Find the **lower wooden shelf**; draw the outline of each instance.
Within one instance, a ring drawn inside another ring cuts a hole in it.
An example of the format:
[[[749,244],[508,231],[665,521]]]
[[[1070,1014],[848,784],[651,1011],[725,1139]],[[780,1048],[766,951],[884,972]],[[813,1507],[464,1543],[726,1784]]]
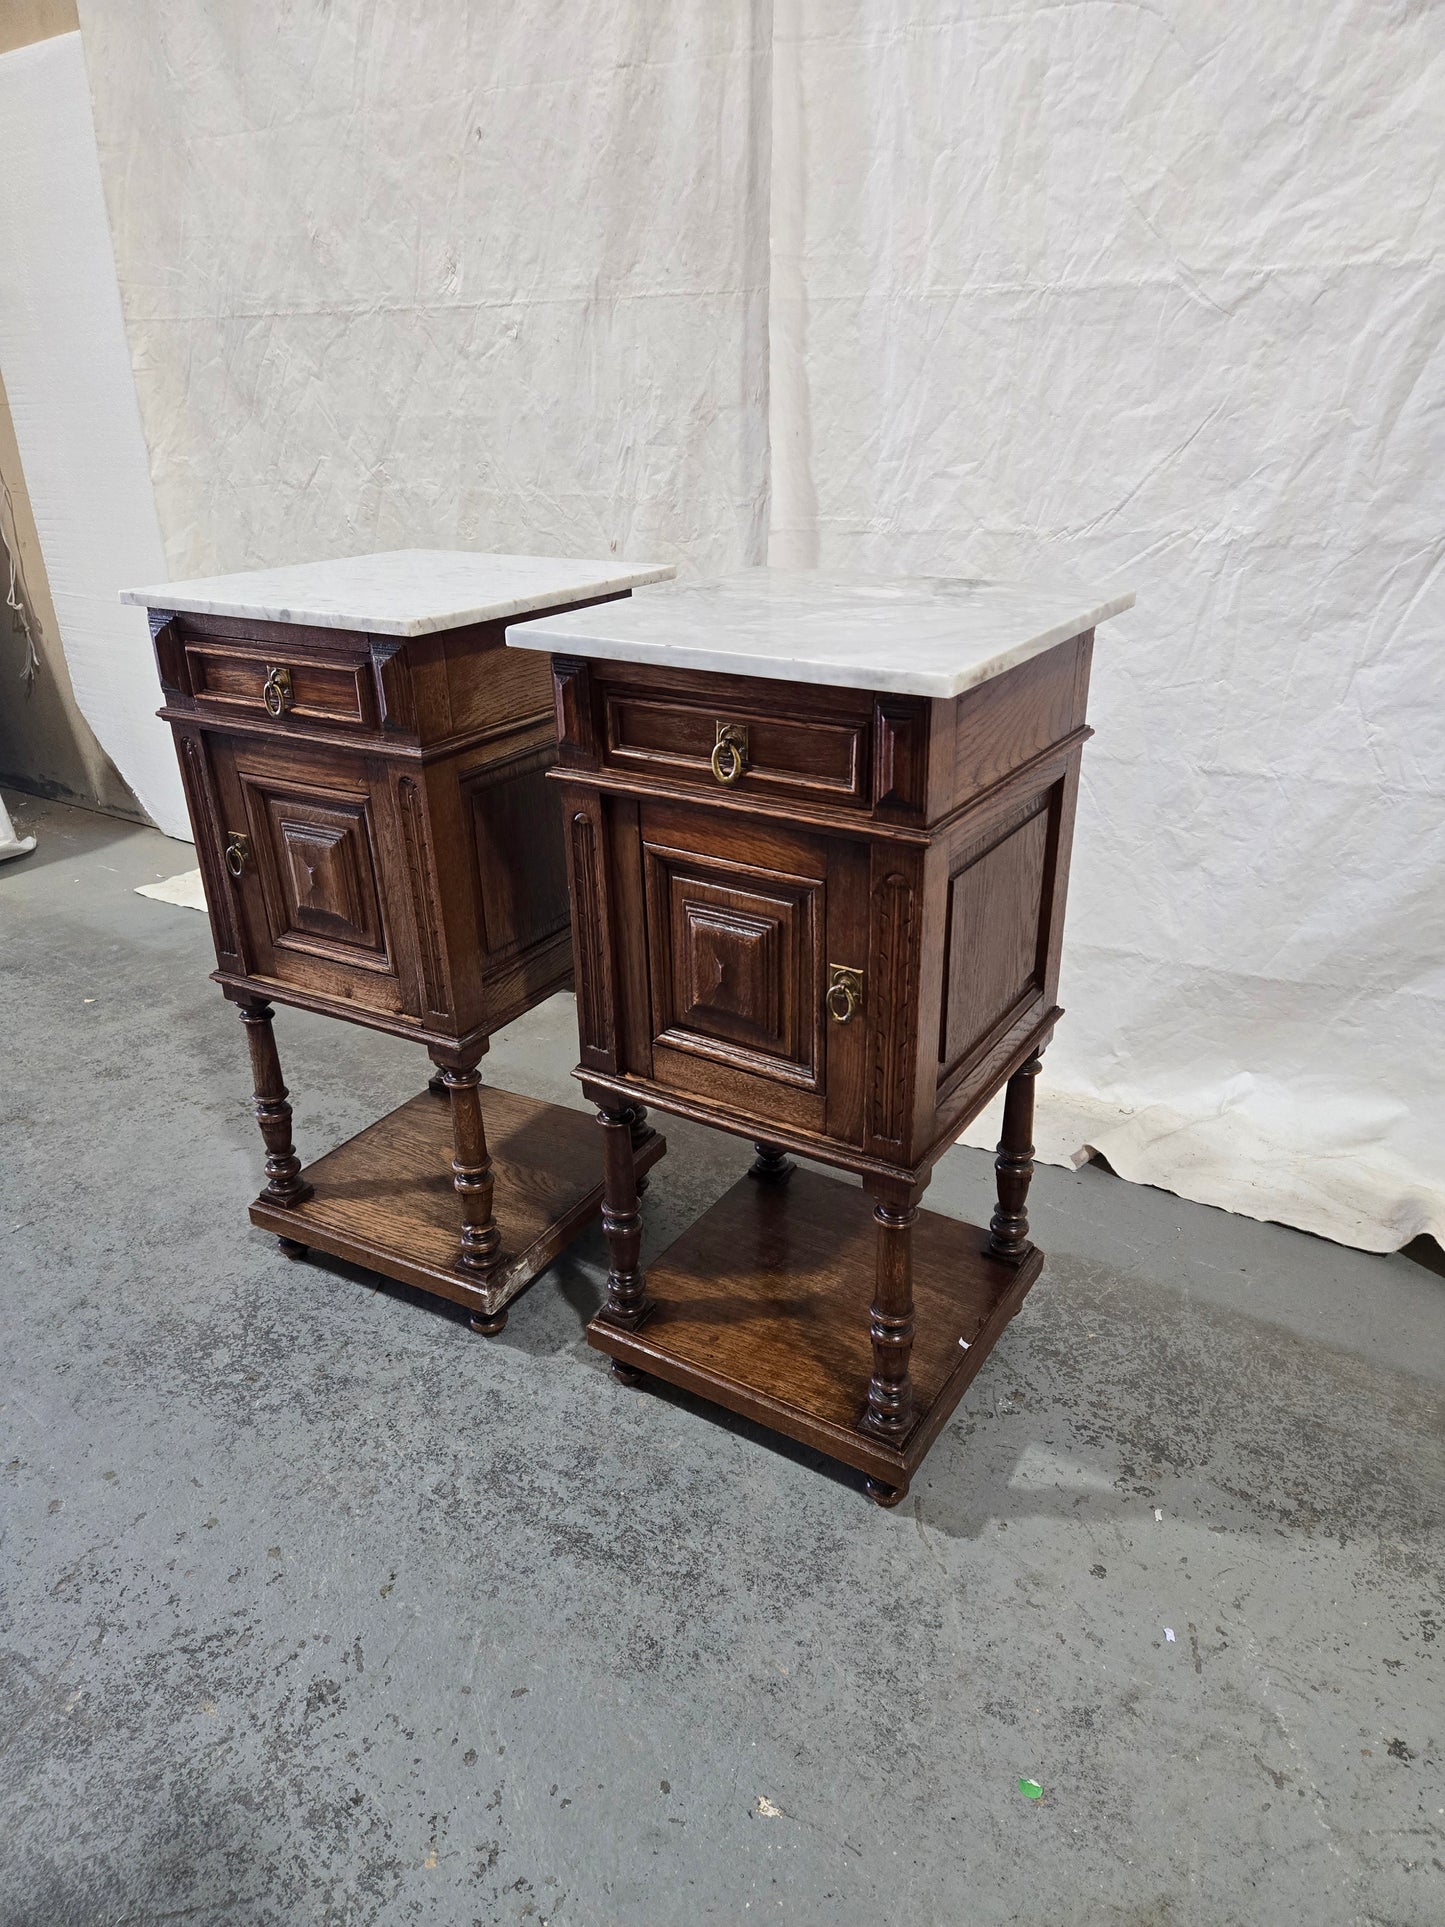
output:
[[[450,1170],[454,1144],[447,1096],[428,1089],[302,1170],[313,1195],[296,1205],[282,1207],[262,1195],[250,1206],[251,1223],[292,1243],[315,1249],[468,1307],[481,1319],[491,1320],[582,1231],[601,1210],[601,1135],[591,1115],[485,1086],[481,1098],[495,1185],[493,1212],[504,1242],[502,1259],[483,1283],[457,1265],[461,1216]],[[639,1173],[648,1169],[665,1153],[665,1139],[651,1131],[634,1153]]]
[[[588,1342],[628,1367],[673,1383],[828,1454],[901,1492],[1043,1267],[1037,1248],[1016,1266],[984,1256],[984,1230],[922,1210],[912,1231],[916,1334],[910,1361],[917,1421],[901,1444],[883,1442],[857,1430],[872,1364],[868,1319],[875,1279],[875,1232],[870,1201],[861,1190],[798,1168],[784,1185],[741,1180],[647,1269],[647,1293],[655,1308],[641,1326],[630,1332],[595,1316],[587,1328]]]

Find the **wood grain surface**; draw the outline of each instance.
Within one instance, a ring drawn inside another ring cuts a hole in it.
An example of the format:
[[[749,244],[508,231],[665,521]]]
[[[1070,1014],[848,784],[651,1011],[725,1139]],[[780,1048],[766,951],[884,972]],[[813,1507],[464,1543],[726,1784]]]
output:
[[[251,1221],[266,1231],[491,1314],[503,1307],[593,1220],[602,1206],[602,1148],[591,1116],[488,1086],[481,1095],[494,1185],[492,1211],[502,1239],[501,1259],[484,1280],[469,1274],[459,1261],[462,1221],[452,1170],[453,1130],[447,1097],[428,1089],[301,1171],[300,1180],[313,1194],[297,1207],[280,1208],[261,1195],[250,1208]],[[652,1132],[635,1153],[638,1172],[649,1169],[665,1151],[665,1140]]]
[[[739,1182],[647,1269],[647,1292],[655,1308],[640,1329],[628,1333],[595,1318],[588,1328],[588,1342],[634,1368],[688,1389],[894,1484],[910,1475],[1042,1268],[1037,1251],[1021,1266],[995,1262],[984,1254],[987,1231],[922,1210],[911,1229],[915,1333],[911,1356],[912,1430],[895,1444],[871,1438],[856,1430],[867,1408],[873,1360],[869,1312],[875,1289],[875,1223],[870,1200],[856,1187],[801,1169],[783,1183]]]

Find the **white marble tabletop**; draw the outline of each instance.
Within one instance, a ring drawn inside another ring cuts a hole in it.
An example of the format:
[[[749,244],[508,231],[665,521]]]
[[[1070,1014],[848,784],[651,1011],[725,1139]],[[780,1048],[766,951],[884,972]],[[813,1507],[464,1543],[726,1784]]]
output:
[[[508,645],[560,654],[951,698],[1133,606],[1133,592],[1103,593],[1039,582],[1009,582],[948,577],[877,578],[860,575],[751,569],[723,579],[648,590],[626,601],[552,615],[507,631]]]
[[[420,549],[377,553],[123,590],[120,601],[156,609],[351,629],[387,636],[410,637],[481,621],[500,619],[667,580],[676,573],[673,565]]]

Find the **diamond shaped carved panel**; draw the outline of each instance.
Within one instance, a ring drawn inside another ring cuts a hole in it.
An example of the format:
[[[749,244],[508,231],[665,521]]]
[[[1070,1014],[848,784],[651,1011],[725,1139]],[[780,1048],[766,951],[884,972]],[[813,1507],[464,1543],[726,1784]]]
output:
[[[308,795],[251,780],[245,782],[247,810],[252,829],[271,940],[278,947],[302,948],[390,969],[378,892],[368,808],[365,798]]]
[[[647,873],[655,1042],[808,1089],[818,1088],[820,1072],[822,883],[818,879],[747,875],[746,870],[689,854],[648,847]]]

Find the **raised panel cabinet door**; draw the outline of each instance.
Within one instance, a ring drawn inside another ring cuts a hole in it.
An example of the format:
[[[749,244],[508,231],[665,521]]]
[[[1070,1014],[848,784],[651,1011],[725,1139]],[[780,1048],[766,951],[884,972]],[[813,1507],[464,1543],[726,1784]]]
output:
[[[226,866],[248,941],[253,975],[308,994],[390,1015],[415,1014],[414,973],[397,949],[411,935],[395,894],[406,887],[400,849],[384,772],[364,756],[287,744],[283,751],[250,739],[212,737],[212,754],[224,819]]]
[[[830,983],[840,968],[862,977],[866,959],[866,852],[844,839],[801,834],[764,822],[671,805],[643,804],[639,821],[644,913],[643,928],[629,927],[622,942],[645,942],[650,1005],[651,1076],[673,1090],[722,1105],[745,1116],[855,1143],[860,1135],[865,1022],[861,993],[830,996]]]

